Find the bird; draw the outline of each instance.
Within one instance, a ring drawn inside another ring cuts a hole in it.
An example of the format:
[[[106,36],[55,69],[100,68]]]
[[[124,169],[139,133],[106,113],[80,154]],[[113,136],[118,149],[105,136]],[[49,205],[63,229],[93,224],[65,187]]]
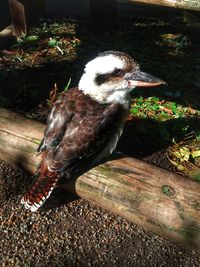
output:
[[[73,87],[62,94],[54,104],[48,117],[43,139],[38,147],[37,152],[41,155],[41,159],[31,185],[22,198],[21,201],[25,208],[35,212],[42,206],[49,197],[59,180],[64,176],[66,180],[73,179],[74,173],[85,166],[89,167],[99,164],[109,156],[115,149],[118,141],[122,133],[125,122],[129,112],[131,101],[130,92],[136,87],[147,87],[165,84],[163,80],[140,70],[140,66],[131,56],[124,52],[116,51],[106,51],[100,53],[86,64],[84,70],[77,87]]]

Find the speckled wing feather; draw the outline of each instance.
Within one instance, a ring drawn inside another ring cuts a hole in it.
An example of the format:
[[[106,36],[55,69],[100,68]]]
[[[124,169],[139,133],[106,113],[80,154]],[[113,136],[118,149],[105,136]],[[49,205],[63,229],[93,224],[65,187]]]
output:
[[[46,129],[44,135],[44,137],[37,151],[43,154],[43,159],[38,169],[36,181],[25,195],[23,199],[24,204],[29,203],[29,206],[34,205],[41,206],[49,195],[48,189],[44,189],[46,197],[42,196],[42,189],[44,185],[52,190],[60,175],[64,173],[70,173],[84,165],[93,162],[110,142],[112,143],[112,139],[120,125],[125,118],[125,112],[122,106],[118,104],[101,104],[93,100],[88,96],[84,95],[78,88],[74,88],[62,95],[60,99],[56,102],[48,118]],[[108,156],[112,150],[111,148],[104,152],[104,156]],[[48,186],[48,181],[52,185]],[[41,191],[37,189],[41,187]],[[40,197],[37,196],[41,193]]]

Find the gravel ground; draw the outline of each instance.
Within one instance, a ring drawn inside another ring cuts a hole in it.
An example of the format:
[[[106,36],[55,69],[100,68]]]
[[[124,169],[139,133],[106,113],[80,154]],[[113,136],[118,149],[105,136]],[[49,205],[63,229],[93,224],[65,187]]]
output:
[[[60,266],[160,266],[184,266],[182,267],[200,266],[200,253],[182,247],[157,235],[150,233],[118,216],[112,214],[81,199],[78,199],[71,195],[67,196],[60,191],[56,192],[52,197],[49,203],[53,202],[55,207],[47,206],[46,210],[40,212],[32,213],[23,209],[20,204],[20,198],[26,184],[29,183],[29,176],[21,170],[13,168],[5,162],[0,162],[1,204],[1,243],[0,247],[1,259],[1,266]]]

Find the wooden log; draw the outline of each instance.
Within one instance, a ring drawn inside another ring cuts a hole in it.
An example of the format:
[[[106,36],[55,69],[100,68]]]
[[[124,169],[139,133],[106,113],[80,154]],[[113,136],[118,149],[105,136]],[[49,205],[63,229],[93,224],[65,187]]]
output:
[[[138,3],[151,4],[163,6],[171,7],[175,8],[184,9],[200,11],[200,1],[198,0],[119,0],[119,2],[130,3]]]
[[[190,180],[186,178],[136,159],[124,157],[124,158],[107,162],[92,169],[80,176],[73,185],[73,182],[66,184],[67,190],[76,192],[79,196],[119,215],[149,230],[164,236],[183,243],[187,246],[200,249],[200,183]],[[0,108],[0,158],[14,164],[22,167],[29,171],[34,172],[40,160],[35,154],[36,149],[43,135],[44,128],[44,124],[29,119],[4,109]]]

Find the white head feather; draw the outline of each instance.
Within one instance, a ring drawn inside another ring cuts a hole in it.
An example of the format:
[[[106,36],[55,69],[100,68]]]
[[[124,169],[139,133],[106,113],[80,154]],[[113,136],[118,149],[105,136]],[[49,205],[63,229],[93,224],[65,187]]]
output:
[[[101,56],[97,57],[86,64],[84,71],[90,74],[104,74],[112,72],[115,68],[119,69],[123,69],[125,66],[125,62],[120,58],[114,55],[110,54],[109,54],[105,56]]]
[[[125,69],[127,63],[120,57],[116,56],[113,54],[109,54],[107,55],[99,56],[87,63],[84,70],[84,73],[81,78],[78,86],[80,90],[82,90],[85,94],[89,95],[96,100],[102,103],[111,103],[116,102],[127,106],[128,97],[128,93],[130,90],[127,80],[122,79],[116,82],[106,82],[99,85],[96,83],[95,78],[99,75],[103,74],[112,73],[116,69]]]

